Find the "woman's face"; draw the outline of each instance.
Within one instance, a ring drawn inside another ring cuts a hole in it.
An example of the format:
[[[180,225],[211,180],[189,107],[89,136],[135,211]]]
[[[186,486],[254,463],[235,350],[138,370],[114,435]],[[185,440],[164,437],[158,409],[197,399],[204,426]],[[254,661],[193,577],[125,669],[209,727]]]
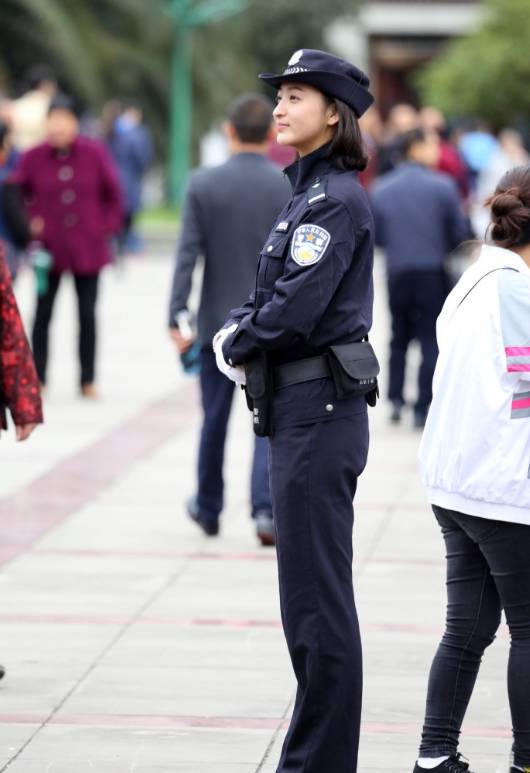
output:
[[[329,105],[321,92],[313,87],[305,84],[293,82],[285,82],[280,87],[277,97],[277,104],[273,112],[277,133],[277,140],[279,144],[292,146],[299,152],[300,156],[305,156],[328,142],[332,139],[338,122],[338,116],[334,105]]]
[[[60,149],[68,148],[71,145],[78,134],[79,130],[78,120],[73,113],[66,109],[53,109],[48,116],[47,123],[47,137],[50,144],[54,147]]]

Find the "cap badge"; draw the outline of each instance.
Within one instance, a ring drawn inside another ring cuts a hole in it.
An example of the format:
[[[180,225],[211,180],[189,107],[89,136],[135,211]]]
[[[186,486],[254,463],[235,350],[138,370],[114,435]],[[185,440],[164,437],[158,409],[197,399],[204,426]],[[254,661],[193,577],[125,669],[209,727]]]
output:
[[[288,63],[288,66],[292,66],[297,64],[301,59],[303,57],[304,51],[303,49],[296,51],[292,56]]]

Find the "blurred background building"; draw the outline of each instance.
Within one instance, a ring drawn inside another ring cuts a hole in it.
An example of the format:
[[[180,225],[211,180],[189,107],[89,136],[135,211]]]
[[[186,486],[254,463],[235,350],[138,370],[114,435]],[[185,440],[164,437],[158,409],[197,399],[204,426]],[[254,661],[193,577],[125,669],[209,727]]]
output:
[[[484,15],[484,7],[479,0],[368,0],[360,6],[357,17],[345,26],[343,21],[338,21],[331,27],[331,40],[346,55],[359,62],[369,73],[379,107],[384,116],[394,104],[400,102],[420,103],[419,89],[414,85],[414,75],[428,63],[443,53],[449,40],[474,32]]]

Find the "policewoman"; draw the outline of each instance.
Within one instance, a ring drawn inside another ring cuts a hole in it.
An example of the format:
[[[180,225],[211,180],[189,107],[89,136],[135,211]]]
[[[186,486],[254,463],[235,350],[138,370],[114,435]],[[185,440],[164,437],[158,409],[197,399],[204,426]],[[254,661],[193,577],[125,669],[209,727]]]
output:
[[[293,714],[277,773],[355,773],[357,766],[362,685],[361,645],[352,584],[352,551],[353,501],[358,478],[366,464],[368,446],[367,401],[373,402],[377,362],[366,337],[372,322],[373,223],[366,195],[357,180],[356,172],[365,168],[367,161],[357,120],[373,102],[366,75],[348,62],[325,52],[306,49],[296,52],[281,75],[264,74],[259,77],[278,90],[274,116],[280,144],[296,148],[299,159],[286,170],[293,189],[292,199],[279,215],[262,250],[253,294],[247,304],[235,311],[213,341],[219,368],[237,383],[245,383],[256,432],[270,436],[271,487],[278,556],[281,609],[284,630],[298,686]]]

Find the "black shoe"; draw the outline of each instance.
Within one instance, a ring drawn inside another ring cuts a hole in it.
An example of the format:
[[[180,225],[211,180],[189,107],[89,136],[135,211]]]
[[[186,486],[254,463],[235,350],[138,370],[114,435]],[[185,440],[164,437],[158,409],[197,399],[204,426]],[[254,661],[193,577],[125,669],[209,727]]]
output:
[[[425,426],[427,416],[426,412],[422,411],[415,410],[414,412],[413,427],[416,429],[423,429]]]
[[[449,758],[435,767],[428,770],[421,767],[416,763],[414,770],[414,773],[463,773],[463,771],[467,771],[467,773],[473,773],[469,769],[469,765],[460,754],[449,757]]]
[[[257,536],[260,541],[262,546],[266,546],[270,547],[275,545],[275,534],[272,516],[269,511],[259,510],[254,515],[256,523],[256,530]]]
[[[392,402],[392,410],[390,416],[390,422],[395,424],[401,422],[401,413],[403,405],[400,401],[396,400]]]
[[[0,665],[0,679],[2,679],[5,675],[5,667]]]
[[[220,522],[202,518],[200,516],[196,497],[194,496],[187,501],[186,506],[187,512],[189,516],[202,530],[207,536],[217,536],[219,533],[219,523]]]

